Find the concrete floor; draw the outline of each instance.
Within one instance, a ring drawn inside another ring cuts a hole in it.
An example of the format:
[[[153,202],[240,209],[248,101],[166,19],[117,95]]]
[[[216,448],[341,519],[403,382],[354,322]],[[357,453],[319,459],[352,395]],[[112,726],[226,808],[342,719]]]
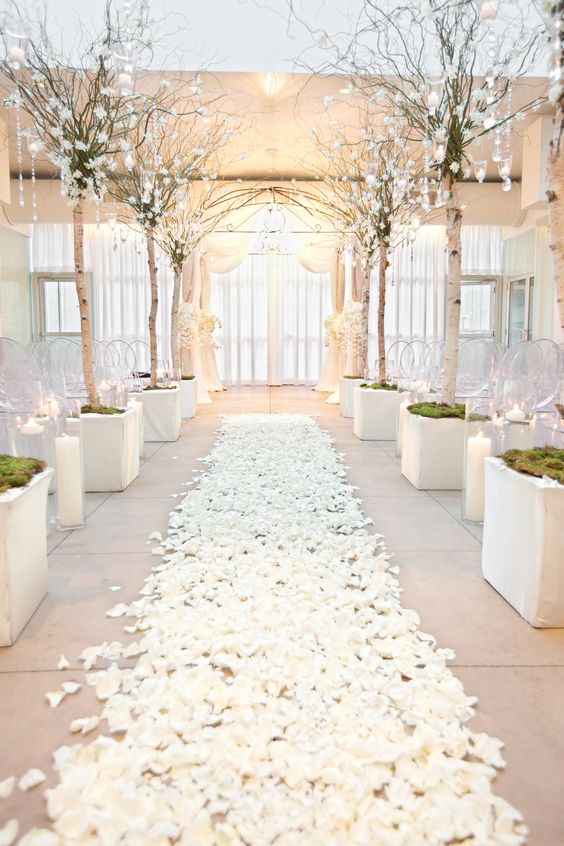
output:
[[[461,523],[459,494],[417,492],[402,476],[391,442],[360,442],[352,433],[352,421],[341,418],[337,407],[324,404],[324,396],[303,388],[233,388],[198,410],[198,418],[186,422],[176,444],[149,445],[139,478],[123,493],[88,495],[89,517],[85,530],[50,537],[50,592],[14,646],[0,650],[0,780],[38,765],[50,776],[47,785],[54,782],[49,760],[56,747],[77,741],[66,729],[72,719],[100,712],[91,688],[85,688],[51,711],[43,693],[58,688],[63,679],[83,680],[78,655],[88,645],[125,639],[123,620],[106,618],[104,612],[118,601],[133,601],[155,560],[148,552],[147,537],[152,530],[166,531],[168,513],[176,505],[172,494],[182,494],[213,442],[219,414],[247,411],[310,413],[334,434],[337,450],[346,454],[350,483],[358,484],[366,515],[372,517],[400,566],[404,605],[419,611],[422,629],[435,635],[440,645],[456,650],[455,672],[465,685],[466,692],[479,697],[478,712],[471,726],[504,739],[507,768],[495,784],[498,792],[522,811],[531,831],[530,846],[557,846],[564,843],[564,630],[534,630],[480,577],[480,530]],[[17,788],[9,799],[0,801],[0,822],[17,815],[25,832],[33,824],[45,824],[41,786],[24,795]],[[55,669],[61,652],[71,661],[71,669],[63,673]],[[110,585],[122,585],[120,593],[109,592]]]

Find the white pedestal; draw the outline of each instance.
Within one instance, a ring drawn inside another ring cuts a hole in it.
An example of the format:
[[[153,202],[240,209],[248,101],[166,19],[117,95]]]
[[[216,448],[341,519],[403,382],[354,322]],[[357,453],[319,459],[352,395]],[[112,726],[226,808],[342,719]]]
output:
[[[485,462],[485,509],[482,560],[482,570],[485,578],[533,627],[564,627],[564,486],[545,482],[541,479],[516,472],[498,458],[487,458]]]
[[[139,431],[138,414],[135,409],[129,408],[122,414],[111,415],[91,414],[83,414],[81,418],[85,487],[87,492],[124,490],[139,474]]]
[[[361,378],[350,379],[344,378],[339,379],[339,392],[340,412],[343,417],[348,418],[354,418],[354,391],[357,386],[366,383],[366,380]]]
[[[128,402],[128,407],[133,409],[137,413],[139,448],[139,455],[140,459],[145,458],[144,417],[143,404],[137,393],[132,396],[130,395]]]
[[[464,431],[464,421],[459,419],[434,419],[406,412],[404,417],[402,443],[402,473],[417,489],[428,490],[462,490],[463,482]]]
[[[177,387],[168,389],[145,391],[140,394],[144,407],[145,442],[172,442],[177,440],[180,434],[181,426],[181,394],[179,389]]]
[[[47,500],[49,485],[54,472],[50,467],[33,478],[25,488],[12,489],[0,495],[0,646],[12,645],[33,614],[47,592]]]
[[[194,417],[196,413],[197,397],[197,381],[195,378],[190,380],[181,380],[180,385],[181,409],[181,417],[190,419]]]
[[[392,440],[396,439],[398,412],[402,399],[402,395],[399,391],[364,388],[357,387],[354,393],[354,423],[353,430],[355,435],[362,440]]]

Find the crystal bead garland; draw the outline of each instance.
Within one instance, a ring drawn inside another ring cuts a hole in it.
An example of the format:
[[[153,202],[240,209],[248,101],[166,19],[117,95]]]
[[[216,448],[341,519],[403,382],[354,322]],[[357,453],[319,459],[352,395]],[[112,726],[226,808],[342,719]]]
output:
[[[36,186],[36,157],[41,148],[41,143],[38,136],[29,131],[28,136],[28,149],[31,159],[31,175],[32,197],[32,219],[34,223],[37,221],[37,209]]]
[[[22,209],[25,204],[23,173],[23,150],[21,122],[21,98],[19,89],[16,89],[13,99],[16,112],[16,154],[18,170],[18,199],[19,205]]]

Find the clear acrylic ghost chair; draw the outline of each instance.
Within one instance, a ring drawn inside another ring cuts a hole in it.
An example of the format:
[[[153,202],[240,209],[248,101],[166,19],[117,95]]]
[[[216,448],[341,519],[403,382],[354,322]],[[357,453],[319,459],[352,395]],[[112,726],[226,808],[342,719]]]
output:
[[[386,353],[386,377],[388,382],[397,385],[401,376],[403,375],[400,368],[400,362],[401,354],[408,342],[404,340],[398,340],[390,345]],[[378,373],[378,361],[376,361],[375,366],[376,373]]]
[[[424,375],[423,380],[431,393],[439,395],[442,389],[442,385],[444,365],[444,341],[434,341],[429,343],[423,359],[423,371]]]
[[[407,383],[408,389],[414,390],[420,392],[422,388],[428,387],[425,384],[424,361],[429,346],[422,340],[416,339],[406,344],[400,356],[400,368],[403,375],[402,378]]]
[[[460,344],[458,357],[457,380],[456,394],[459,398],[486,396],[491,390],[493,375],[495,371],[496,351],[491,341],[477,338],[467,340]]]

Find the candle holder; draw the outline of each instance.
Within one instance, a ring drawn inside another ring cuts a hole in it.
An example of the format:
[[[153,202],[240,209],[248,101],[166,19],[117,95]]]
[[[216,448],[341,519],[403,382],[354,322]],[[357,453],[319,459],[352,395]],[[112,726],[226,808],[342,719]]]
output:
[[[23,380],[19,382],[10,381],[6,383],[7,437],[9,455],[35,458],[45,461],[47,465],[52,467],[54,462],[54,435],[53,418],[50,407],[45,405],[41,384],[39,381]]]
[[[66,407],[65,412],[56,419],[54,444],[56,477],[55,500],[55,525],[58,531],[67,531],[83,527],[86,523],[86,514],[81,430],[79,410],[76,405]]]
[[[484,518],[485,464],[485,459],[494,454],[495,436],[495,401],[489,397],[468,397],[466,401],[464,454],[464,474],[462,504],[463,519],[468,522],[482,523]]]
[[[498,418],[496,422],[496,434],[495,453],[500,454],[511,449],[517,449],[524,450],[532,448],[535,444],[536,411],[537,397],[537,385],[533,380],[521,379],[507,379],[503,381],[501,408],[498,403]]]

